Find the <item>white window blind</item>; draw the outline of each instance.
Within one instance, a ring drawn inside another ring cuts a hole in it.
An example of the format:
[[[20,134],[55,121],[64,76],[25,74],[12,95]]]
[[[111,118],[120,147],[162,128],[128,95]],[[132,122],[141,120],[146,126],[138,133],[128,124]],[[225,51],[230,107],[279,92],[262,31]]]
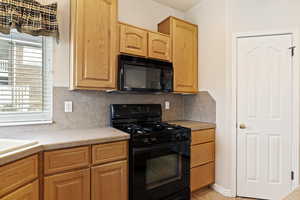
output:
[[[9,35],[0,34],[0,125],[34,123],[51,121],[52,117],[52,59],[53,43],[51,38],[41,37],[36,37],[25,34],[22,34],[14,31]]]

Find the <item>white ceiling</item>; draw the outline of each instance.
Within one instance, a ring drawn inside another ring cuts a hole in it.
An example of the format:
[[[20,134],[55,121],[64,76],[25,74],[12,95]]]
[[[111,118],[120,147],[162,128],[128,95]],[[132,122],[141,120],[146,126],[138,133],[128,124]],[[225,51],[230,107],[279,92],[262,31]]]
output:
[[[202,0],[153,0],[157,2],[168,6],[182,11],[185,11],[191,8],[201,1]]]

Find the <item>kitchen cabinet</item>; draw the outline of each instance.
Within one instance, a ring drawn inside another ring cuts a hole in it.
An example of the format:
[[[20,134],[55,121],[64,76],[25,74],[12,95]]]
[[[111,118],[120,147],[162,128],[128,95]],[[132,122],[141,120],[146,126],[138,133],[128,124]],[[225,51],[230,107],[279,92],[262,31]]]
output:
[[[27,158],[22,159],[11,163],[0,167],[0,197],[1,197],[14,191],[18,188],[25,185],[30,183],[38,178],[38,155],[34,155]],[[19,195],[18,193],[17,196]]]
[[[170,61],[171,55],[170,57],[171,52],[170,43],[170,37],[162,34],[153,32],[149,32],[148,35],[148,49],[149,55],[147,55],[151,58],[157,59],[166,60]]]
[[[191,177],[190,186],[192,192],[214,183],[215,177],[215,129],[205,129],[207,130],[192,131],[191,154]]]
[[[127,175],[128,177],[127,161],[118,161],[120,162],[115,162],[94,167],[93,166],[91,171],[92,175],[92,181],[91,179],[92,187],[91,189],[92,193],[92,200],[127,200],[128,198],[128,180]]]
[[[47,175],[64,171],[69,170],[81,168],[90,166],[89,165],[90,159],[90,154],[88,145],[84,147],[80,147],[68,149],[58,150],[46,152],[44,154],[44,173]]]
[[[120,52],[123,53],[146,57],[148,53],[147,45],[148,41],[147,40],[148,34],[146,30],[136,27],[126,24],[124,24],[120,23]]]
[[[105,144],[93,145],[92,150],[92,163],[95,164],[101,164],[119,160],[124,160],[127,158],[128,154],[128,143],[124,141],[120,141],[122,142],[109,143]]]
[[[127,161],[128,155],[128,141],[120,141],[115,142],[63,149],[44,152],[44,200],[58,200],[62,199],[83,200],[91,199],[94,200],[104,200],[108,199],[113,200],[127,200],[128,188],[128,165]]]
[[[44,200],[65,200],[69,199],[76,200],[86,200],[90,199],[90,171],[89,169],[85,169],[83,170],[75,171],[46,177],[44,180]]]
[[[160,33],[147,30],[124,23],[120,23],[120,53],[128,54],[136,56],[139,56],[156,59],[170,61],[171,48],[170,38],[168,35]]]
[[[191,169],[191,191],[195,191],[200,189],[213,183],[214,183],[215,176],[214,178],[215,171],[215,167],[214,163],[208,163]]]
[[[98,90],[108,90],[116,88],[116,75],[117,53],[117,0],[71,0],[71,64],[70,77],[71,81],[70,85],[73,90],[77,89]]]
[[[174,91],[181,93],[198,93],[198,26],[174,17],[169,17],[158,25],[158,30],[163,33],[170,34],[171,38],[172,59],[174,70]]]
[[[39,184],[38,180],[34,181],[34,182],[20,188],[8,195],[2,198],[0,198],[0,200],[39,200]]]

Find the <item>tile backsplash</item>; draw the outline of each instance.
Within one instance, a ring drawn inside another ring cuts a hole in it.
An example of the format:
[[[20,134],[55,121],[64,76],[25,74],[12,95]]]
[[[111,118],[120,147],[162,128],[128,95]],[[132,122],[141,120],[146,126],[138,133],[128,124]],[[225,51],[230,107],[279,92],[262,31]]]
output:
[[[109,126],[110,120],[109,104],[143,104],[147,103],[154,104],[152,103],[162,104],[163,110],[163,120],[167,121],[172,120],[181,120],[186,119],[209,122],[215,122],[215,102],[207,92],[201,92],[196,95],[190,95],[184,96],[176,94],[155,94],[151,95],[133,94],[121,94],[100,92],[88,91],[71,91],[63,87],[54,87],[53,110],[53,117],[54,123],[50,125],[19,126],[15,127],[4,127],[0,128],[0,133],[5,131],[23,131],[46,130],[52,129],[79,128],[88,128]],[[73,101],[73,112],[69,113],[64,113],[64,101]],[[165,111],[164,107],[164,101],[170,101],[170,109]]]
[[[201,92],[196,95],[186,96],[183,97],[184,105],[184,119],[189,120],[193,120],[197,121],[215,123],[216,121],[216,103],[215,101],[208,92]]]

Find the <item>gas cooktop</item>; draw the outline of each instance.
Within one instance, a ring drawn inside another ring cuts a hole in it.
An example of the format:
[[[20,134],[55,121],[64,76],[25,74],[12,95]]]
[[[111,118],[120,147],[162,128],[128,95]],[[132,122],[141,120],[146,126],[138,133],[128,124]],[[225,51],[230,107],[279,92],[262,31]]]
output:
[[[161,121],[161,116],[162,114],[160,105],[153,104],[147,105],[143,104],[139,105],[127,104],[121,105],[111,105],[112,115],[112,125],[116,128],[128,133],[131,135],[131,141],[134,146],[146,146],[163,143],[190,140],[190,130],[184,127],[179,126],[166,123]],[[124,111],[127,110],[127,112]]]

